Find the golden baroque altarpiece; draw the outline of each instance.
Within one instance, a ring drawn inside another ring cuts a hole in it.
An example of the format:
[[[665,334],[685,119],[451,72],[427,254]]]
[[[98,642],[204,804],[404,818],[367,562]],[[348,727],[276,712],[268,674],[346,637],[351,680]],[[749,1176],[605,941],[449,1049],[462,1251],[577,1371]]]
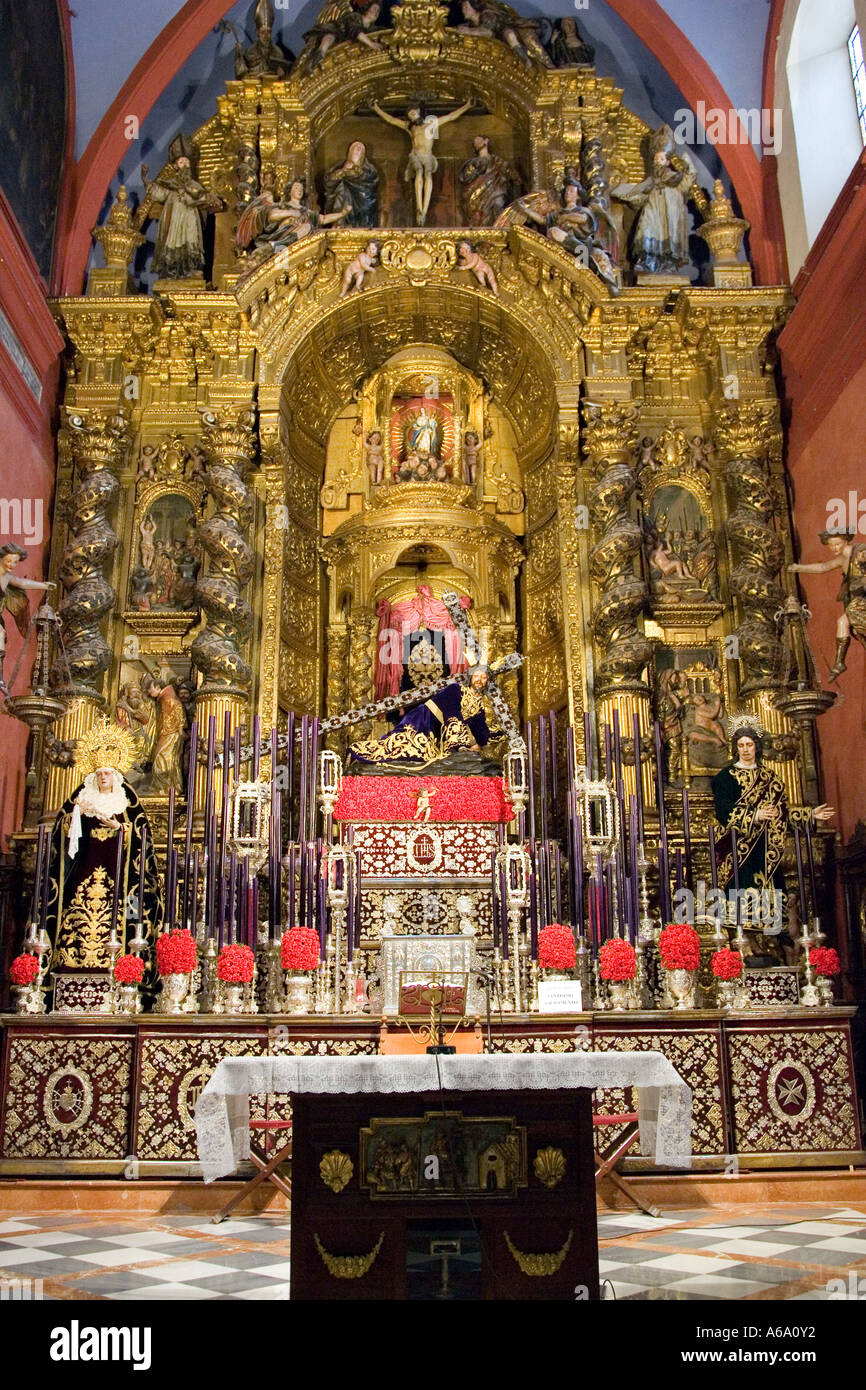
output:
[[[710,258],[702,285],[682,273],[632,271],[625,252],[636,218],[609,190],[645,180],[653,132],[623,105],[623,92],[590,66],[550,67],[522,58],[500,39],[445,28],[445,10],[428,0],[405,0],[376,48],[341,42],[305,75],[246,75],[229,82],[213,117],[190,138],[193,165],[216,210],[209,283],[200,273],[135,290],[128,267],[143,237],[123,189],[98,235],[107,265],[91,271],[86,294],[54,306],[68,341],[51,571],[63,591],[65,713],[42,743],[29,825],[54,814],[78,782],[63,753],[105,712],[146,741],[153,715],[140,695],[142,675],[172,688],[200,725],[284,727],[287,713],[334,715],[372,700],[379,605],[411,598],[420,583],[465,595],[491,660],[520,649],[525,665],[501,683],[518,720],[555,709],[575,730],[581,762],[584,712],[630,731],[635,713],[648,746],[643,791],[651,852],[655,786],[649,752],[653,719],[663,726],[670,786],[691,788],[697,818],[710,815],[709,777],[729,758],[724,716],[748,707],[761,717],[773,766],[793,804],[819,799],[812,730],[778,708],[786,677],[777,614],[785,599],[784,565],[792,559],[773,344],[792,302],[786,287],[754,287],[740,245],[745,228],[717,183],[712,202],[695,190]],[[168,1091],[133,1114],[100,1078],[95,1090],[74,1042],[62,1043],[47,1099],[25,1095],[24,1074],[43,1062],[34,1019],[8,1039],[4,1162],[93,1160],[99,1147],[75,1147],[79,1113],[104,1113],[106,1158],[186,1162],[194,1157],[190,1110],[218,1055],[251,1047],[372,1051],[376,1038],[357,1021],[270,1031],[264,1020],[234,1028],[100,1024],[102,1065],[122,1066],[113,1084]],[[767,1091],[760,1121],[740,1097],[769,1085],[780,1023],[699,1021],[672,1030],[613,1026],[604,1047],[663,1047],[696,1087],[699,1152],[715,1167],[730,1153],[854,1152],[859,1147],[854,1111],[833,1126],[831,1097],[808,1100],[826,1130],[796,1129]],[[485,135],[514,174],[513,197],[580,181],[613,215],[610,238],[622,248],[612,285],[589,255],[582,258],[526,215],[466,226],[459,214],[460,169]],[[265,192],[303,183],[311,207],[353,141],[379,166],[379,221],[365,226],[324,222],[265,256],[238,245],[238,222]],[[411,215],[406,139],[373,110],[410,111],[414,106],[462,115],[438,133],[439,174],[428,219]],[[852,1096],[847,1021],[805,1023],[782,1060],[796,1072],[819,1046],[833,1051]],[[182,789],[179,758],[170,752],[139,791],[158,842],[165,843],[169,788]],[[507,1028],[510,1050],[577,1047],[572,1024],[526,1029]],[[38,1105],[54,1117],[36,1147]],[[194,809],[205,806],[202,770]]]

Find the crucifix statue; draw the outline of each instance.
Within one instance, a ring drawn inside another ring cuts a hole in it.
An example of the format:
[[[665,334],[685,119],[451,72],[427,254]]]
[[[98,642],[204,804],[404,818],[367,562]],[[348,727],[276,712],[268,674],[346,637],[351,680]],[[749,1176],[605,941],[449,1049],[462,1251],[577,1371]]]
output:
[[[432,197],[434,175],[438,168],[438,162],[433,151],[434,143],[438,140],[441,126],[459,119],[470,107],[471,101],[465,102],[463,106],[443,115],[423,114],[421,108],[416,106],[409,109],[405,120],[386,113],[374,100],[373,109],[382,120],[408,133],[412,146],[404,173],[404,180],[414,179],[414,189],[416,220],[418,226],[424,226]]]

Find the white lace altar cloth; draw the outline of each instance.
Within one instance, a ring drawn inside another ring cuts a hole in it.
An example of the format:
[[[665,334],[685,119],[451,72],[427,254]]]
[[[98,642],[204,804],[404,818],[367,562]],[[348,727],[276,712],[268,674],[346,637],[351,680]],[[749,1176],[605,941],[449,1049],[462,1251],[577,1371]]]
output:
[[[549,1055],[484,1055],[307,1057],[259,1056],[227,1057],[220,1061],[195,1106],[198,1155],[206,1184],[232,1173],[249,1155],[249,1099],[251,1095],[429,1093],[441,1089],[454,1092],[637,1087],[641,1151],[660,1167],[690,1168],[692,1092],[669,1061],[660,1053],[587,1052]]]

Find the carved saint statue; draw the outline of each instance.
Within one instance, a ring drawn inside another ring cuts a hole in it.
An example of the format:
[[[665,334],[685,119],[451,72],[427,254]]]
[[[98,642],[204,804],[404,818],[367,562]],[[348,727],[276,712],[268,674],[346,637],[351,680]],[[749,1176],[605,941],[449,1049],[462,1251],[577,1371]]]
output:
[[[326,173],[324,183],[326,213],[338,212],[345,208],[350,208],[345,218],[344,226],[372,228],[378,226],[379,216],[378,192],[379,184],[379,171],[367,157],[365,144],[360,141],[353,141],[348,148],[345,160],[335,165]]]
[[[128,919],[142,922],[139,934],[153,941],[162,921],[163,903],[160,876],[153,850],[153,836],[148,833],[145,863],[143,904],[137,903],[146,816],[134,791],[124,777],[133,757],[132,739],[126,730],[103,719],[78,741],[74,762],[84,779],[59,810],[52,833],[50,866],[48,929],[54,948],[52,967],[67,973],[108,970],[118,949],[126,950]],[[120,865],[116,911],[114,901],[118,860]]]
[[[370,0],[365,4],[358,0],[329,0],[318,15],[314,27],[304,34],[305,48],[298,65],[308,74],[312,73],[335,44],[344,41],[352,41],[374,51],[381,51],[383,45],[369,33],[380,23],[382,6],[379,0]]]
[[[282,202],[276,202],[271,191],[266,189],[244,212],[239,220],[235,238],[237,250],[244,250],[254,242],[257,261],[262,261],[272,254],[285,249],[309,235],[320,226],[328,225],[347,218],[349,205],[336,212],[321,214],[307,205],[305,183],[301,180],[295,180],[290,185],[287,198]]]
[[[184,136],[179,136],[170,144],[169,161],[153,182],[147,184],[145,197],[136,214],[136,224],[139,229],[156,216],[156,208],[160,209],[152,269],[157,278],[181,279],[201,274],[205,266],[203,224],[207,216],[224,208],[223,200],[207,189],[193,177],[190,148]]]
[[[10,543],[0,548],[0,614],[7,612],[11,614],[23,638],[28,635],[30,612],[26,590],[46,591],[55,587],[53,583],[27,579],[14,573],[19,561],[27,558],[27,552],[16,544]],[[9,693],[4,678],[3,669],[6,647],[6,633],[5,624],[0,617],[0,690],[7,697]]]
[[[829,674],[833,681],[847,669],[845,659],[853,636],[866,647],[866,543],[855,541],[853,532],[822,531],[819,538],[831,551],[832,558],[826,561],[808,564],[791,564],[789,568],[792,572],[823,574],[839,568],[843,573],[843,580],[837,598],[843,605],[843,612],[837,621],[835,662]]]
[[[151,785],[154,792],[166,794],[172,786],[178,791],[183,785],[182,760],[182,749],[186,723],[184,709],[171,681],[160,679],[148,673],[141,678],[141,689],[154,703],[156,714],[156,729],[152,757]]]
[[[516,200],[497,220],[497,228],[532,221],[583,265],[592,270],[606,283],[614,296],[621,294],[616,271],[599,234],[599,221],[611,222],[610,216],[605,207],[596,201],[589,201],[581,183],[575,176],[569,175],[560,193],[538,192]]]
[[[743,723],[738,717],[731,741],[731,761],[711,780],[716,817],[724,832],[716,844],[719,886],[727,891],[734,883],[732,828],[737,830],[737,879],[740,888],[784,891],[785,880],[782,862],[788,825],[787,797],[781,781],[762,764],[762,734],[756,723]],[[814,820],[823,822],[833,817],[834,809],[823,803],[813,809]]]
[[[517,195],[520,189],[519,172],[491,150],[489,137],[480,134],[473,139],[474,154],[461,165],[458,176],[462,192],[463,219],[466,225],[472,227],[491,227],[505,208]]]
[[[576,20],[570,16],[555,20],[545,46],[555,66],[560,67],[591,65],[594,59],[595,49],[582,38]]]
[[[696,172],[682,145],[678,151],[670,127],[662,126],[650,139],[651,172],[641,183],[635,185],[619,184],[611,189],[613,197],[640,209],[632,234],[632,266],[637,271],[652,273],[674,273],[689,264],[689,222],[687,204],[690,198],[706,206],[706,197],[697,185]]]
[[[257,37],[254,43],[244,48],[236,29],[229,21],[221,20],[218,26],[222,31],[233,33],[235,38],[235,76],[238,80],[249,76],[258,77],[271,75],[281,78],[287,77],[294,62],[294,55],[277,44],[272,37],[275,20],[275,13],[271,0],[258,0],[255,12],[255,22]]]
[[[528,68],[534,63],[543,67],[553,67],[553,62],[540,43],[538,22],[521,16],[509,5],[501,0],[462,0],[461,9],[464,23],[458,26],[458,32],[490,36],[504,41]]]
[[[432,148],[439,137],[441,127],[458,119],[470,108],[471,101],[465,102],[463,106],[443,115],[424,115],[420,107],[410,107],[405,120],[386,113],[374,100],[372,108],[382,120],[408,133],[412,147],[404,173],[404,180],[414,179],[415,208],[417,225],[424,226],[432,197],[434,175],[439,167]]]

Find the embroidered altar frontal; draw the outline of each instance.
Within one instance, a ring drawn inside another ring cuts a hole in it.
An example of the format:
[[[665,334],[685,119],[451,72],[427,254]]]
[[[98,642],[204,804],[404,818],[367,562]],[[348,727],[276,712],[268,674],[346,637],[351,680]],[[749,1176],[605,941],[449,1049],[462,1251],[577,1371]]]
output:
[[[1,1017],[0,1175],[198,1178],[194,1118],[196,1101],[221,1058],[264,1053],[301,1056],[377,1054],[380,1024],[369,1017],[296,1018],[260,1014],[254,1017],[115,1017],[90,1015],[66,1019],[7,1016]],[[583,1050],[660,1051],[693,1091],[692,1163],[697,1171],[761,1168],[832,1167],[863,1162],[851,1038],[851,1009],[839,1008],[818,1018],[809,1009],[753,1010],[741,1015],[696,1010],[686,1019],[670,1013],[515,1017],[491,1025],[494,1049],[513,1053],[565,1053]],[[631,1109],[634,1098],[612,1090],[593,1094],[596,1113],[615,1114]],[[290,1104],[285,1097],[261,1097],[252,1101],[253,1115],[284,1118]],[[628,1158],[625,1169],[651,1170],[652,1159]],[[607,1146],[619,1131],[605,1126],[600,1143]]]

